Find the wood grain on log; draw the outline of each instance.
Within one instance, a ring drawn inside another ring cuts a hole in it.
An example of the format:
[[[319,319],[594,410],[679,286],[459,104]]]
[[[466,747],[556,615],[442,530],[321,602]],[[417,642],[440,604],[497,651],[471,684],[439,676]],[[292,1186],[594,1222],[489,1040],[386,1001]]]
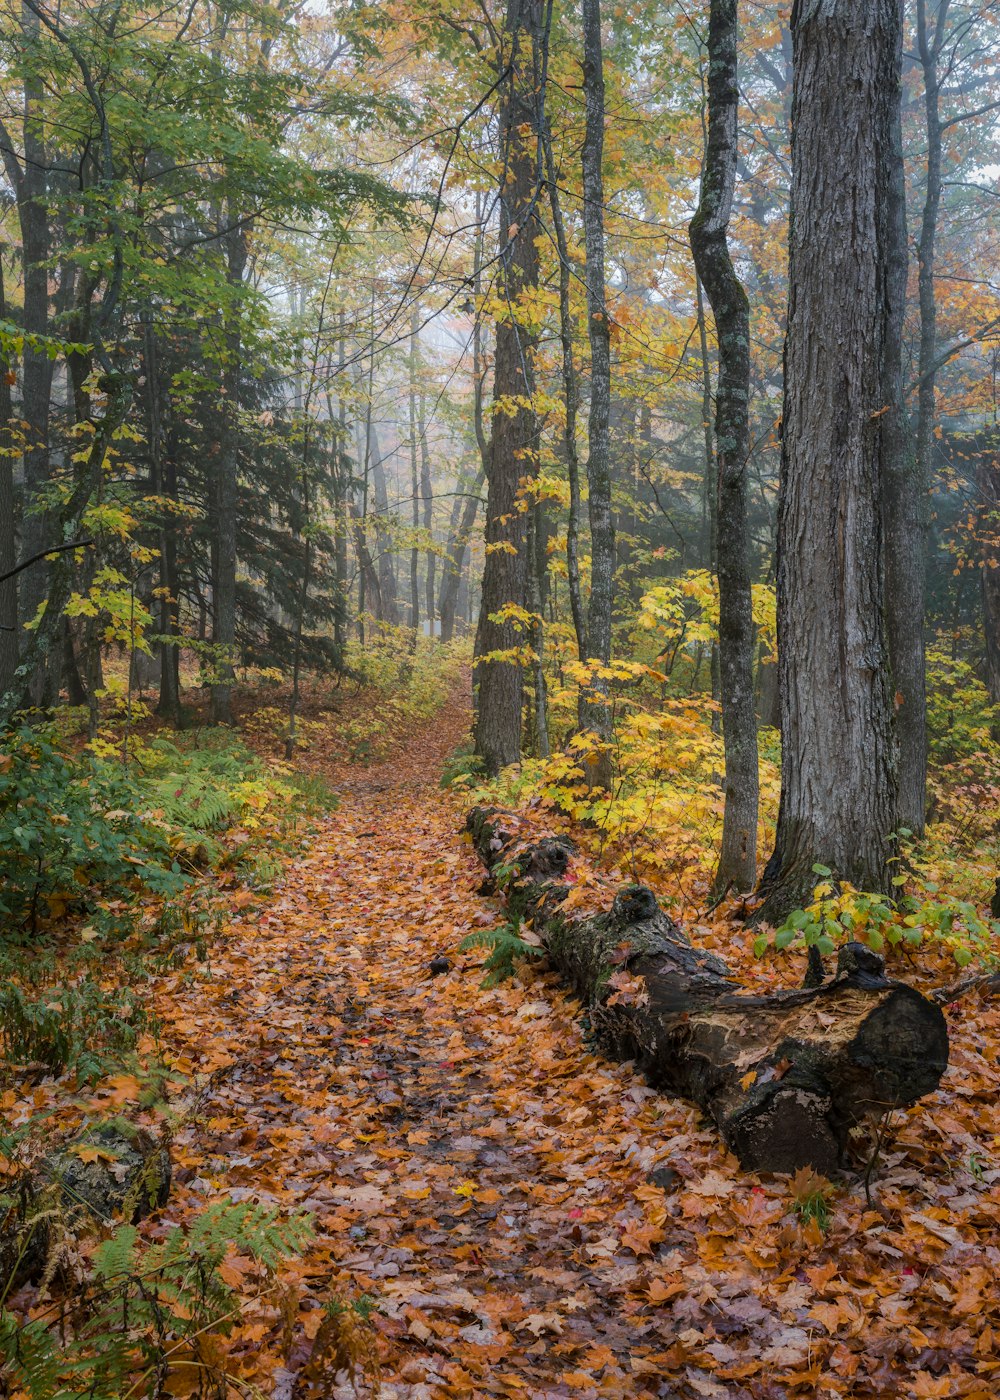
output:
[[[948,1035],[941,1008],[913,988],[885,977],[883,960],[866,946],[855,942],[841,949],[836,976],[819,987],[760,994],[744,991],[721,958],[692,944],[644,886],[625,887],[607,912],[568,911],[563,904],[572,885],[566,877],[574,852],[573,844],[558,836],[523,842],[517,818],[493,809],[475,808],[467,821],[477,854],[491,872],[511,913],[531,919],[551,962],[580,996],[606,1050],[620,1059],[634,1059],[653,1086],[694,1101],[713,1119],[723,1140],[748,1170],[793,1171],[808,1164],[828,1176],[842,1166],[851,1128],[890,1109],[906,1107],[935,1090],[948,1062]],[[611,977],[625,971],[630,991],[616,996]]]

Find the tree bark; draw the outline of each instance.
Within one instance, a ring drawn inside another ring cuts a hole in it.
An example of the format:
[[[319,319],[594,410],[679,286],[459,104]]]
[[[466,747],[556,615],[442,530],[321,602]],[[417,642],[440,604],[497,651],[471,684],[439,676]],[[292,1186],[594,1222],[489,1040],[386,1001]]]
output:
[[[433,637],[435,631],[436,565],[437,560],[433,536],[433,513],[434,499],[430,452],[427,436],[426,399],[422,390],[417,396],[417,431],[420,453],[420,490],[422,501],[422,520],[425,543],[425,593],[429,635]]]
[[[540,0],[509,0],[505,30],[511,49],[500,120],[503,173],[500,194],[500,250],[497,290],[508,311],[496,324],[493,421],[488,456],[488,493],[485,560],[473,675],[479,691],[474,743],[490,776],[520,759],[524,632],[504,608],[525,608],[527,575],[522,479],[535,477],[538,427],[533,406],[533,356],[537,338],[522,299],[538,285],[537,215],[538,143],[543,101]]]
[[[759,781],[753,681],[753,627],[746,476],[750,447],[749,416],[750,362],[749,302],[729,254],[728,231],[734,194],[738,143],[737,0],[711,0],[708,46],[708,131],[699,207],[690,226],[690,240],[698,276],[708,297],[716,323],[719,359],[715,430],[716,466],[716,557],[719,594],[719,667],[725,764],[725,801],[721,849],[713,890],[719,897],[731,888],[746,892],[755,884]]]
[[[545,156],[550,205],[559,261],[559,316],[564,408],[563,447],[569,487],[569,501],[567,527],[567,582],[579,661],[587,661],[586,621],[582,597],[579,564],[579,532],[581,513],[580,472],[576,436],[579,395],[578,379],[573,356],[573,329],[570,294],[571,263],[561,206],[550,132],[547,125],[545,135]]]
[[[583,214],[586,257],[585,275],[591,367],[587,470],[589,519],[591,538],[591,586],[587,612],[587,652],[590,665],[607,668],[611,657],[611,621],[615,555],[615,536],[611,496],[610,427],[610,326],[605,281],[603,158],[605,106],[600,0],[583,0],[582,9],[584,47],[583,84],[586,112],[585,134],[582,152]],[[581,695],[580,726],[593,730],[601,746],[590,774],[595,785],[610,789],[612,781],[612,721],[607,680],[596,673]]]
[[[817,862],[864,890],[890,890],[897,810],[891,693],[885,650],[882,522],[883,382],[888,316],[887,267],[892,169],[892,118],[898,98],[899,0],[799,0],[793,12],[794,76],[789,318],[786,342],[777,578],[782,735],[782,787],[776,844],[761,886],[767,897],[758,916],[776,923],[810,896]]]
[[[470,484],[451,536],[443,565],[439,599],[440,637],[442,643],[450,642],[454,636],[459,587],[464,563],[480,505],[480,495],[485,479],[485,473],[481,470],[475,480]]]
[[[50,333],[49,260],[50,248],[47,196],[48,157],[45,147],[40,110],[45,102],[41,84],[29,78],[24,84],[23,115],[23,167],[18,167],[13,152],[7,162],[9,174],[16,172],[14,183],[20,224],[23,277],[23,325],[26,333],[43,336]],[[22,397],[25,426],[22,558],[32,557],[56,540],[56,528],[43,500],[50,479],[49,426],[54,365],[46,353],[25,344],[23,356]],[[22,625],[34,620],[49,591],[49,565],[44,563],[24,573],[19,584],[19,618]],[[39,668],[31,677],[30,694],[33,704],[44,705],[52,699],[53,680],[47,650],[39,656]],[[39,44],[40,20],[27,4],[21,6],[21,26],[28,48]]]
[[[889,315],[884,364],[883,433],[884,524],[886,560],[886,638],[894,691],[895,724],[898,747],[898,825],[920,837],[925,827],[927,754],[924,613],[926,536],[924,514],[924,483],[928,482],[927,465],[914,459],[907,418],[903,374],[903,339],[909,264],[906,215],[906,198],[900,106],[897,100],[892,116],[892,144],[887,259]]]
[[[228,309],[230,322],[225,335],[225,361],[222,368],[222,421],[218,457],[214,474],[213,607],[213,679],[210,689],[210,721],[215,724],[233,725],[232,694],[234,675],[236,621],[236,531],[239,472],[239,405],[242,344],[239,300]],[[248,242],[245,228],[238,224],[225,237],[228,281],[236,293],[242,288],[248,259]],[[226,216],[231,224],[235,222],[231,208]]]
[[[948,1062],[948,1034],[941,1009],[914,989],[885,977],[882,959],[864,945],[852,943],[841,950],[836,977],[821,987],[763,995],[744,992],[719,957],[695,947],[659,908],[651,890],[629,885],[617,893],[610,912],[566,911],[563,902],[573,885],[566,878],[575,850],[563,837],[528,842],[516,816],[476,807],[467,821],[476,851],[488,869],[503,867],[503,897],[512,916],[531,920],[551,962],[581,998],[604,1049],[619,1059],[634,1059],[653,1086],[694,1101],[713,1119],[725,1144],[748,1170],[789,1172],[808,1165],[829,1176],[843,1164],[851,1127],[893,1108],[903,1108],[935,1090]]]
[[[16,555],[14,460],[16,452],[12,430],[13,409],[10,379],[13,375],[9,359],[0,351],[0,577],[0,606],[0,695],[5,694],[13,679],[19,654],[17,605],[18,589],[15,573]],[[6,317],[7,313],[2,261],[0,261],[0,316]]]
[[[1000,704],[1000,463],[995,447],[992,451],[988,442],[983,444],[978,457],[976,476],[979,500],[978,534],[981,550],[981,589],[984,641],[984,678],[991,702],[995,705]]]
[[[410,625],[414,632],[414,643],[420,623],[419,558],[420,501],[420,487],[418,463],[417,384],[418,313],[415,307],[411,315],[409,369],[409,394],[408,398],[411,471],[411,502],[413,537],[410,553]],[[429,617],[434,618],[432,610]]]

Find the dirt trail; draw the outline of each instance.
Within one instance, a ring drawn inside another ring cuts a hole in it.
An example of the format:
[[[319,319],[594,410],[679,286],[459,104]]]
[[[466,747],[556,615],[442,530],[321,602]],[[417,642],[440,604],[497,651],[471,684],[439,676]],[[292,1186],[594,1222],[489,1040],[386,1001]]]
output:
[[[482,992],[477,954],[455,954],[465,932],[497,922],[494,906],[474,894],[482,873],[458,834],[460,808],[436,785],[443,761],[467,728],[467,713],[457,703],[438,715],[402,754],[340,782],[341,801],[265,909],[233,923],[216,951],[211,980],[172,979],[159,990],[166,1042],[184,1069],[219,1072],[197,1123],[178,1134],[176,1210],[224,1195],[305,1207],[317,1217],[318,1237],[298,1272],[300,1332],[289,1356],[251,1350],[270,1341],[265,1318],[246,1327],[247,1376],[285,1396],[310,1394],[294,1377],[308,1356],[308,1315],[337,1291],[379,1298],[378,1327],[390,1344],[382,1388],[385,1396],[653,1396],[674,1393],[641,1378],[662,1343],[656,1319],[630,1319],[646,1288],[642,1267],[621,1236],[647,1227],[646,1212],[664,1197],[645,1181],[641,1148],[693,1127],[686,1110],[673,1106],[670,1127],[662,1122],[662,1106],[628,1071],[599,1062],[586,1050],[573,1006],[545,978]],[[435,978],[428,965],[439,952],[452,955],[453,971]]]
[[[156,999],[167,1047],[181,1068],[210,1082],[200,1114],[175,1139],[178,1180],[166,1217],[176,1219],[224,1195],[308,1209],[316,1220],[316,1241],[283,1278],[284,1298],[248,1299],[231,1350],[248,1385],[230,1392],[289,1400],[350,1396],[350,1388],[311,1389],[304,1376],[324,1307],[333,1297],[373,1297],[384,1360],[383,1396],[396,1400],[484,1397],[754,1400],[915,1395],[993,1396],[998,1359],[995,1293],[1000,1166],[994,1162],[996,1002],[963,1004],[946,1081],[932,1102],[898,1117],[880,1163],[874,1208],[857,1183],[842,1186],[822,1227],[798,1212],[789,1182],[743,1175],[687,1106],[648,1090],[629,1066],[606,1063],[589,1052],[577,1007],[537,968],[495,990],[481,989],[480,954],[456,952],[465,933],[500,922],[494,903],[477,895],[482,873],[459,835],[463,805],[436,785],[442,762],[467,729],[467,711],[456,700],[384,764],[346,768],[318,742],[309,762],[334,780],[342,800],[269,900],[237,917],[213,947],[210,976],[184,970],[159,982]],[[451,956],[452,970],[435,978],[428,965],[439,953]]]

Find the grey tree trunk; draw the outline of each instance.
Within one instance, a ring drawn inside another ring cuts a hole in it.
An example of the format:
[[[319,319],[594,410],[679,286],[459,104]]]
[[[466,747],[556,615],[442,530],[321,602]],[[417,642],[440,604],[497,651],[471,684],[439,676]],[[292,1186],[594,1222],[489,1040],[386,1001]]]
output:
[[[378,569],[380,606],[377,617],[395,626],[399,621],[399,608],[396,577],[393,557],[387,480],[377,432],[373,422],[369,418],[368,427],[368,454],[375,505],[376,564]]]
[[[430,452],[427,434],[426,403],[425,396],[422,391],[417,398],[417,430],[420,452],[420,490],[422,501],[422,520],[425,539],[426,565],[425,588],[426,607],[430,635],[434,635],[436,588],[436,556],[433,535],[433,510],[434,500]]]
[[[887,260],[890,238],[893,114],[899,99],[899,0],[798,0],[793,10],[794,81],[788,330],[786,341],[777,579],[782,729],[782,790],[775,850],[764,876],[762,918],[775,922],[810,896],[816,862],[863,889],[890,890],[897,806],[891,693],[884,636],[884,574],[882,524],[883,384],[888,316]]]
[[[485,481],[485,472],[481,470],[468,489],[452,532],[443,565],[438,608],[440,620],[440,638],[443,643],[450,642],[454,638],[459,589],[464,565],[480,504],[480,493]]]
[[[0,576],[9,575],[0,582],[0,695],[5,694],[11,685],[18,661],[17,581],[13,574],[16,563],[15,503],[13,464],[15,451],[11,427],[13,412],[11,386],[6,376],[10,371],[10,361],[0,351]],[[2,263],[0,263],[0,316],[6,317],[7,312]]]
[[[559,261],[559,318],[565,417],[563,433],[563,445],[569,488],[569,503],[567,527],[567,582],[579,660],[585,661],[587,657],[586,619],[583,606],[579,566],[579,532],[581,513],[580,475],[576,436],[579,401],[579,387],[573,356],[573,327],[570,296],[570,281],[572,268],[562,212],[550,133],[546,127],[545,138],[545,161],[550,205]]]
[[[474,743],[489,775],[520,759],[524,632],[503,609],[526,607],[525,512],[521,509],[522,479],[535,476],[538,426],[532,403],[535,332],[523,323],[522,294],[537,287],[539,274],[537,213],[538,137],[544,115],[539,109],[542,98],[541,0],[509,0],[505,32],[512,49],[500,116],[501,146],[505,176],[500,188],[500,252],[498,285],[508,313],[497,321],[494,363],[494,403],[504,407],[494,413],[488,455],[488,494],[485,561],[475,651],[474,678],[479,690]]]
[[[45,335],[50,331],[49,269],[49,233],[46,194],[48,160],[38,111],[45,99],[42,89],[29,78],[24,84],[23,123],[24,167],[18,167],[13,153],[7,163],[8,173],[18,172],[14,182],[20,227],[23,274],[23,326],[27,333]],[[54,521],[41,503],[49,481],[49,423],[54,364],[44,352],[25,345],[22,372],[23,415],[25,426],[22,558],[32,557],[55,540]],[[22,624],[33,620],[48,594],[50,564],[43,562],[22,573],[19,582],[19,617]],[[31,700],[40,706],[51,701],[55,687],[47,649],[40,657],[40,667],[31,680]],[[28,47],[39,43],[40,21],[26,3],[21,10],[21,25]]]
[[[408,399],[410,440],[412,515],[413,539],[410,552],[410,625],[414,631],[414,643],[420,619],[419,560],[420,497],[418,464],[417,387],[417,355],[418,313],[414,307],[411,317],[409,368],[409,394]]]
[[[238,499],[239,427],[239,398],[242,346],[238,303],[230,309],[231,322],[225,334],[226,360],[222,370],[222,427],[213,484],[214,488],[213,611],[214,676],[210,691],[210,721],[216,724],[233,725],[232,696],[234,676],[236,613],[236,527]],[[248,241],[244,225],[237,225],[225,238],[228,280],[233,288],[242,288],[248,259]],[[229,209],[227,219],[231,225],[237,223]]]
[[[703,555],[712,574],[717,576],[717,514],[718,500],[713,423],[711,376],[705,318],[703,285],[696,272],[696,301],[702,371],[702,412],[705,466],[703,482]],[[711,647],[710,668],[711,696],[714,703],[720,700],[719,646],[716,640]],[[718,711],[713,707],[711,725],[713,732],[718,733],[721,727]],[[707,133],[705,140],[707,152]]]
[[[725,762],[725,803],[720,857],[714,880],[715,894],[752,889],[755,882],[759,783],[753,676],[753,629],[746,475],[750,448],[749,417],[750,357],[749,301],[734,268],[728,245],[728,230],[734,193],[738,143],[737,0],[711,0],[708,47],[708,133],[699,206],[688,231],[698,276],[707,294],[716,323],[719,359],[715,429],[716,481],[716,560],[720,601],[719,668]]]
[[[884,369],[883,423],[884,519],[886,562],[886,637],[892,676],[898,756],[898,824],[919,836],[925,827],[927,756],[924,615],[926,535],[924,513],[925,486],[929,479],[929,435],[924,453],[913,454],[907,418],[903,377],[903,337],[909,264],[906,218],[906,197],[900,109],[897,103],[893,114],[887,271],[889,318]]]
[[[979,501],[979,536],[982,551],[981,590],[985,652],[984,678],[992,704],[1000,704],[1000,462],[995,451],[986,443],[980,453],[977,465],[977,482]]]
[[[582,0],[584,49],[583,78],[586,118],[582,158],[587,307],[591,365],[587,476],[592,565],[587,617],[587,659],[606,667],[610,661],[612,596],[615,562],[615,534],[611,500],[610,421],[610,331],[605,282],[603,159],[605,105],[600,0]],[[593,730],[603,746],[609,744],[613,733],[607,681],[597,675],[581,698],[581,725]],[[612,778],[612,756],[609,748],[602,746],[591,774],[594,784],[610,789]]]

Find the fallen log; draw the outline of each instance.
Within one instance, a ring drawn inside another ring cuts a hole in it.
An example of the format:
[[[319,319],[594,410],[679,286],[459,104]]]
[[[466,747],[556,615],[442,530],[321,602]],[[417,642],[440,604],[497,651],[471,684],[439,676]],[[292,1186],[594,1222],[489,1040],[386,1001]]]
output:
[[[948,1034],[940,1007],[911,987],[885,977],[883,960],[865,945],[853,942],[840,950],[836,976],[818,987],[757,994],[743,990],[720,957],[692,945],[644,886],[629,886],[617,892],[610,912],[587,912],[563,907],[572,884],[566,877],[576,849],[561,836],[524,842],[517,819],[494,809],[474,808],[467,821],[473,844],[512,916],[530,919],[552,964],[583,1000],[603,1048],[615,1057],[634,1060],[653,1086],[696,1102],[715,1123],[722,1138],[747,1170],[790,1172],[807,1165],[828,1176],[843,1166],[851,1128],[890,1109],[907,1107],[936,1089],[948,1062]]]

